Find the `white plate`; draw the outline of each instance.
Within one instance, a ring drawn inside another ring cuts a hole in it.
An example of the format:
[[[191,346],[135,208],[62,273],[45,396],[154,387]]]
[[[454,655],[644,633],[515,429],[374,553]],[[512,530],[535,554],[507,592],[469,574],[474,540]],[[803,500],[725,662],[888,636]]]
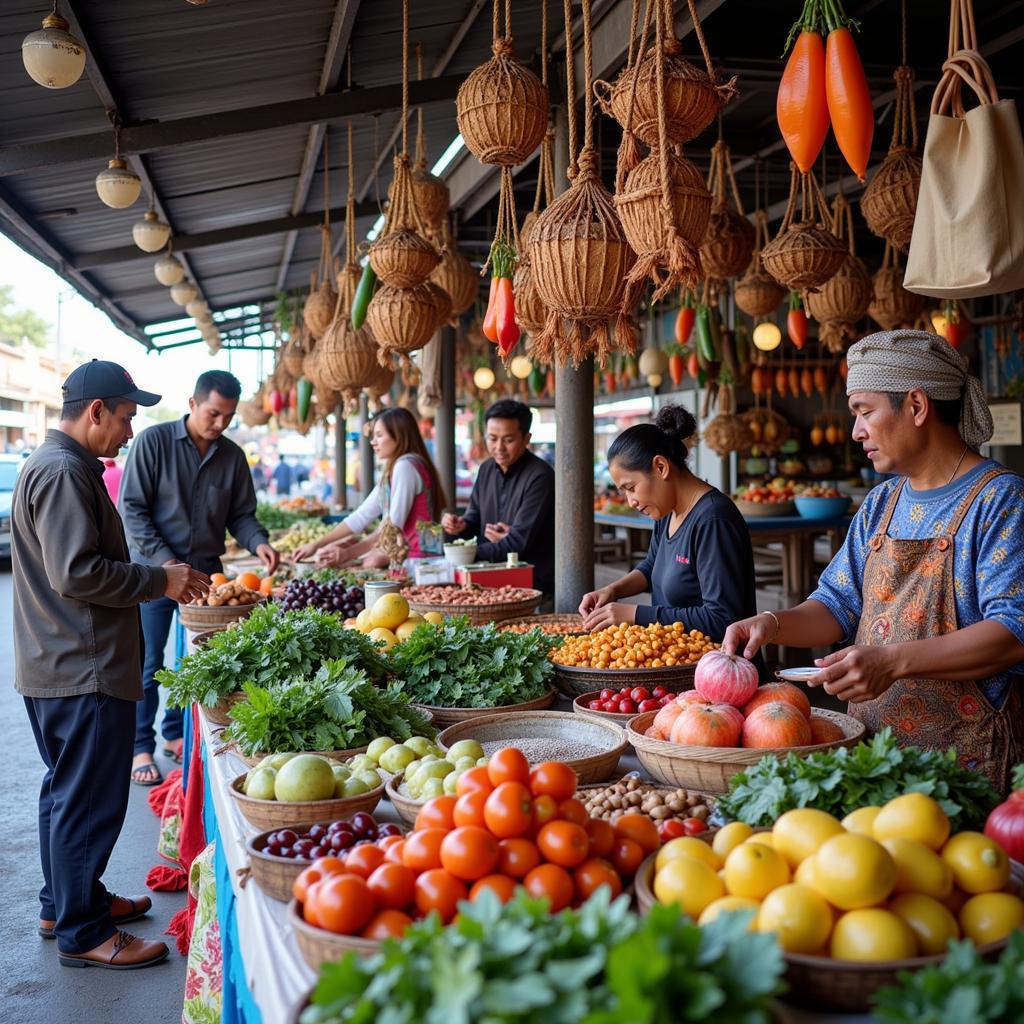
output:
[[[812,666],[791,668],[779,670],[776,674],[780,679],[795,683],[803,682],[820,673],[822,669]]]

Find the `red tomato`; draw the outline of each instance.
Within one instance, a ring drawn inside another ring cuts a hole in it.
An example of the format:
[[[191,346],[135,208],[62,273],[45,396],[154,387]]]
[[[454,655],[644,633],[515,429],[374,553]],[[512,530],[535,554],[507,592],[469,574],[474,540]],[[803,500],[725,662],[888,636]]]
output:
[[[561,762],[549,761],[538,764],[530,773],[529,782],[531,791],[536,797],[549,796],[558,802],[571,798],[576,791],[577,783],[577,777],[572,768]]]
[[[630,696],[632,700],[639,704],[640,702],[649,698],[650,696],[650,692],[646,687],[640,686],[636,686],[630,692]]]
[[[483,891],[488,890],[494,892],[502,903],[506,903],[514,897],[516,884],[514,880],[502,874],[490,874],[476,881],[470,890],[469,895],[469,900],[475,900]]]
[[[556,913],[568,906],[572,901],[575,889],[573,879],[565,869],[555,864],[542,864],[530,872],[524,880],[524,886],[531,895],[538,898],[545,897],[549,900],[551,913]]]
[[[456,915],[458,902],[468,898],[468,889],[464,883],[444,869],[438,868],[425,872],[417,877],[415,888],[415,903],[418,910],[424,916],[434,910],[438,912],[443,923],[447,923]]]
[[[555,818],[558,813],[558,805],[552,796],[546,795],[536,796],[533,802],[533,827],[534,831],[538,831],[544,825]]]
[[[456,788],[456,796],[461,797],[467,793],[481,790],[488,794],[494,787],[490,780],[487,766],[477,766],[464,772],[459,776]]]
[[[619,712],[625,714],[634,714],[637,710],[637,704],[631,699],[627,698],[622,700],[619,705]]]
[[[682,823],[687,835],[694,836],[707,831],[707,826],[705,822],[698,818],[691,817],[684,819]]]
[[[533,842],[524,838],[503,839],[499,844],[499,855],[498,870],[503,874],[517,879],[522,878],[540,864],[541,859],[539,851]]]
[[[521,783],[525,785],[530,782],[531,775],[529,762],[523,753],[514,747],[506,747],[496,752],[490,758],[486,768],[489,780],[492,786],[496,787],[504,782],[512,781]]]
[[[367,885],[377,901],[379,907],[397,910],[401,910],[409,906],[413,901],[416,873],[403,865],[384,863],[373,872],[367,880]]]
[[[396,909],[385,909],[377,913],[370,921],[361,934],[363,938],[382,940],[386,938],[401,938],[412,921],[408,914]]]
[[[474,826],[459,827],[446,835],[440,846],[440,854],[441,866],[452,875],[466,881],[474,881],[492,872],[498,863],[499,852],[497,839],[486,829]]]
[[[440,847],[447,834],[444,830],[435,828],[412,832],[406,837],[402,853],[404,865],[416,871],[427,871],[441,867]]]
[[[473,826],[484,826],[484,808],[491,791],[477,790],[458,797],[453,810],[453,822],[456,827]]]
[[[428,828],[443,828],[450,831],[454,826],[453,812],[458,798],[448,795],[443,795],[432,799],[425,803],[416,816],[414,827],[417,831]]]
[[[590,841],[590,847],[589,852],[592,857],[607,858],[611,853],[615,843],[616,837],[614,829],[610,823],[602,819],[592,817],[585,827]]]
[[[613,848],[611,858],[613,864],[620,874],[626,877],[633,877],[643,860],[645,855],[641,846],[633,840],[628,838],[618,838]]]
[[[574,878],[576,897],[582,901],[587,899],[599,888],[603,885],[608,885],[614,898],[622,893],[622,880],[611,864],[600,858],[592,857],[577,867],[574,873]]]
[[[344,862],[347,870],[366,879],[379,867],[385,862],[385,851],[372,844],[360,845],[349,850]]]
[[[582,802],[574,798],[564,800],[559,804],[558,811],[558,819],[570,822],[584,828],[590,820],[590,816]]]
[[[544,857],[550,862],[566,868],[575,868],[586,859],[589,852],[589,838],[585,829],[578,825],[567,821],[553,821],[544,826],[538,834],[537,845]]]
[[[484,807],[484,821],[487,829],[499,839],[512,838],[524,835],[528,832],[532,824],[533,803],[530,790],[520,782],[502,782],[487,798]]]
[[[659,827],[659,834],[662,844],[666,843],[672,839],[681,837],[687,835],[684,824],[680,819],[675,818],[671,818],[663,821]]]
[[[375,901],[365,879],[352,874],[330,876],[318,884],[316,896],[316,912],[320,926],[331,932],[349,935],[358,934],[368,923],[376,910]]]

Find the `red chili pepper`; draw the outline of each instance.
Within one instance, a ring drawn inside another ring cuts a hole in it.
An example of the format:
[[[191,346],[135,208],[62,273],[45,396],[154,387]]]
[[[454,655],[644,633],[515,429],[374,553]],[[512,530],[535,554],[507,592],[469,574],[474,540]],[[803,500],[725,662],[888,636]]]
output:
[[[685,361],[681,353],[675,353],[668,358],[668,371],[675,387],[679,387],[685,375]]]
[[[677,315],[674,332],[676,342],[681,346],[686,345],[691,335],[695,321],[695,309],[693,293],[687,288],[684,296],[683,303]]]
[[[495,298],[497,290],[497,278],[492,276],[490,283],[488,303],[482,326],[482,330],[486,338],[496,344],[498,340],[497,328],[495,316]]]
[[[611,394],[615,392],[617,388],[616,377],[614,371],[609,370],[604,373],[605,385],[605,389],[608,394]]]
[[[789,310],[787,318],[787,335],[798,350],[802,349],[806,343],[808,330],[807,317],[802,307],[802,299],[799,293],[791,290],[789,298]]]
[[[691,352],[691,353],[688,359],[686,368],[689,375],[696,379],[700,371],[700,364],[696,352]]]
[[[513,285],[512,280],[507,277],[499,277],[497,281],[497,285],[494,303],[495,318],[495,325],[498,346],[503,357],[508,356],[520,339],[520,330],[515,318],[515,307]]]

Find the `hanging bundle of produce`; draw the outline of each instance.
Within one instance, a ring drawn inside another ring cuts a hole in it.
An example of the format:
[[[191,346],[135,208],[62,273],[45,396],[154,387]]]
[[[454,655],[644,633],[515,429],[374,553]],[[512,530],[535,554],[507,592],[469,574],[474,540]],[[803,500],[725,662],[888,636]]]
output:
[[[440,263],[431,274],[430,280],[449,296],[452,308],[451,317],[458,317],[472,306],[478,296],[481,277],[458,247],[449,219],[445,217],[442,222],[440,233],[440,241],[443,255]]]
[[[856,323],[867,312],[872,296],[872,281],[866,266],[855,254],[852,208],[843,193],[839,191],[833,203],[833,234],[848,245],[848,252],[835,274],[816,290],[807,294],[807,310],[819,323],[819,339],[831,352],[841,353],[849,342],[856,340]]]
[[[924,310],[925,297],[908,291],[903,286],[904,269],[900,266],[898,251],[887,239],[882,265],[872,278],[872,297],[868,309],[868,315],[886,331],[912,326]]]
[[[312,272],[310,291],[303,308],[303,321],[314,342],[320,338],[331,322],[337,296],[332,286],[333,276],[329,212],[329,189],[327,132],[325,131],[323,150],[324,154],[323,179],[324,183],[324,219],[319,229],[321,234],[321,247],[318,269]]]
[[[762,249],[762,263],[770,275],[788,290],[809,291],[819,288],[837,271],[848,253],[848,248],[829,228],[831,217],[813,171],[800,172],[791,164],[791,187],[786,211],[777,236]]]
[[[735,301],[739,309],[756,320],[769,316],[775,311],[785,294],[785,289],[777,283],[773,277],[767,273],[762,265],[761,253],[769,238],[767,215],[763,209],[759,209],[754,213],[755,229],[755,242],[749,265],[744,275],[736,284],[734,290]]]
[[[748,266],[756,240],[755,226],[745,216],[732,167],[729,146],[720,138],[712,148],[708,187],[714,196],[706,234],[700,250],[700,256],[706,277],[722,281],[736,276]],[[729,205],[730,192],[735,208]]]
[[[902,1],[902,65],[895,70],[896,96],[893,111],[893,132],[888,154],[870,181],[861,199],[861,209],[870,230],[904,252],[908,250],[913,229],[922,172],[922,161],[918,153],[918,137],[914,93],[914,70],[907,65],[906,0]]]
[[[582,0],[585,65],[584,142],[575,165],[570,168],[570,187],[540,214],[533,226],[529,250],[535,286],[549,313],[543,329],[534,340],[533,353],[541,362],[578,365],[592,354],[602,366],[612,350],[635,351],[636,331],[621,307],[625,280],[635,258],[623,232],[611,196],[600,181],[599,155],[594,142],[591,51],[591,0]],[[569,157],[576,158],[576,130],[574,105],[569,104]],[[572,45],[566,47],[567,84],[571,95],[575,83]],[[566,38],[572,39],[571,4],[564,0]]]
[[[874,114],[865,74],[851,32],[858,24],[846,16],[841,0],[805,0],[801,16],[792,28],[787,44],[794,43],[783,74],[777,96],[777,123],[792,158],[802,173],[808,173],[817,159],[831,123],[839,147],[848,164],[861,181],[865,180],[874,128]],[[821,33],[827,33],[827,41],[823,42]]]
[[[513,188],[510,168],[502,167],[496,231],[483,271],[491,270],[491,279],[482,329],[486,338],[498,346],[502,360],[506,364],[522,333],[517,320],[513,276],[519,257],[521,242],[516,220]]]

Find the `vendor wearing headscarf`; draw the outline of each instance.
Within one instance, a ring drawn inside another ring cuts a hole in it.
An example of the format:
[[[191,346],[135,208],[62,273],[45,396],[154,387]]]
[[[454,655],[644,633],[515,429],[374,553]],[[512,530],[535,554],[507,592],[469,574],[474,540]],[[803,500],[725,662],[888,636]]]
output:
[[[1021,697],[1024,651],[1024,480],[976,450],[992,436],[993,425],[979,380],[968,373],[967,361],[936,334],[900,329],[868,336],[849,349],[847,392],[855,420],[852,437],[863,446],[876,471],[897,476],[872,490],[855,516],[844,546],[822,575],[817,590],[798,607],[733,623],[724,637],[723,650],[751,657],[767,642],[799,647],[846,645],[814,663],[822,670],[807,681],[850,703],[850,711],[873,731],[890,725],[901,742],[941,750],[954,745],[963,764],[986,773],[1003,793],[1009,789],[1010,767],[1024,759],[1024,704]]]

